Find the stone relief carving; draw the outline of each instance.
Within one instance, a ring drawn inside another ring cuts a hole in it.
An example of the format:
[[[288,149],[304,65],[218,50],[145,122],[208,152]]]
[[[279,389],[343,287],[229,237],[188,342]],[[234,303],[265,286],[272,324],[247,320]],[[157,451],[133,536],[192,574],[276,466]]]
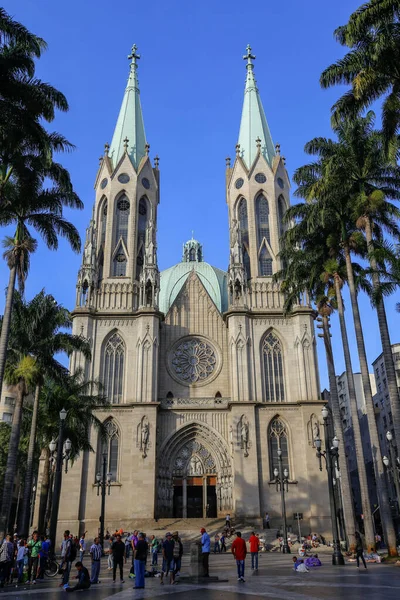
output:
[[[208,449],[203,446],[199,441],[195,440],[183,446],[176,457],[174,464],[174,474],[181,475],[200,476],[207,473],[213,473],[216,467],[215,462]]]
[[[146,415],[142,417],[142,418],[138,425],[137,430],[137,447],[139,447],[142,453],[142,457],[145,458],[147,457],[147,452],[150,446],[150,440],[149,442],[150,432],[150,426]]]
[[[315,439],[320,438],[320,424],[315,414],[313,414],[315,413],[311,414],[310,418],[307,424],[307,428],[308,442],[311,447],[316,447],[315,444]]]
[[[229,437],[230,445],[231,455],[233,458],[234,452],[234,438],[233,427],[231,424],[229,431]]]

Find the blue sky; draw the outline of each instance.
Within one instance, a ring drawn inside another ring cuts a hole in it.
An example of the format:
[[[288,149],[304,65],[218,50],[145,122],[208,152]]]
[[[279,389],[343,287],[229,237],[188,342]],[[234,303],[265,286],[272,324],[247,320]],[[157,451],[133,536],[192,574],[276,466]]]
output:
[[[141,54],[139,77],[146,133],[153,155],[160,155],[161,193],[158,228],[159,267],[164,269],[180,261],[182,246],[193,230],[204,246],[205,260],[225,270],[228,262],[228,227],[224,188],[225,156],[233,157],[238,135],[246,67],[242,58],[248,42],[256,55],[255,72],[274,143],[279,142],[290,174],[308,160],[303,151],[304,143],[317,135],[330,136],[330,109],[341,89],[321,90],[318,77],[324,68],[344,53],[333,37],[333,29],[347,21],[349,14],[360,5],[360,0],[338,0],[330,3],[314,0],[277,2],[255,0],[251,3],[229,0],[193,2],[181,0],[112,3],[101,0],[57,2],[53,0],[4,0],[3,5],[9,13],[47,41],[49,48],[38,64],[37,75],[66,93],[71,111],[57,116],[51,127],[65,135],[78,148],[72,153],[62,157],[63,164],[70,170],[75,187],[85,204],[85,210],[68,214],[83,236],[90,217],[94,198],[93,184],[105,141],[110,143],[128,73],[128,52],[135,41]],[[59,252],[48,252],[41,243],[34,257],[25,293],[29,299],[43,287],[71,310],[74,306],[76,277],[81,260],[61,241]],[[377,322],[367,299],[360,298],[369,362],[381,352]],[[332,328],[337,373],[345,370],[335,316]],[[400,341],[395,335],[400,316],[394,312],[396,297],[386,301],[393,343]],[[321,340],[318,340],[321,387],[327,386],[326,365]],[[348,318],[354,370],[359,369],[350,312]],[[5,288],[9,276],[3,261],[0,265],[0,281]],[[0,311],[4,303],[1,295]]]

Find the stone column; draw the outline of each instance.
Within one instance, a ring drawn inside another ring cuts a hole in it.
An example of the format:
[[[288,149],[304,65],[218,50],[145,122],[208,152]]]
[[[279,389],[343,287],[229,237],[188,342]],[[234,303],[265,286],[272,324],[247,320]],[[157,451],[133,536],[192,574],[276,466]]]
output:
[[[183,484],[182,493],[183,503],[182,518],[186,519],[187,517],[187,480],[185,476],[183,479]]]
[[[203,518],[206,518],[207,516],[207,477],[203,477]]]

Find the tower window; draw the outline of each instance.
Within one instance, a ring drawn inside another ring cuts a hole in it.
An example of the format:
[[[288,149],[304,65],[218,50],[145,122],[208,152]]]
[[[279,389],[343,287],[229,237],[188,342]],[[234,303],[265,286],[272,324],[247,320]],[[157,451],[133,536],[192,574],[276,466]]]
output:
[[[125,350],[124,342],[118,333],[114,333],[109,339],[104,348],[103,357],[102,382],[104,387],[104,391],[109,403],[118,404],[122,401],[123,393],[124,362]]]
[[[102,477],[103,465],[103,456],[106,456],[106,465],[107,473],[111,473],[111,481],[117,481],[118,469],[118,461],[119,439],[120,435],[119,430],[114,420],[112,418],[104,423],[106,431],[106,439],[101,439],[99,435],[97,458],[97,472]]]
[[[267,199],[263,195],[259,195],[257,199],[257,213],[258,235],[258,243],[260,247],[264,238],[267,240],[268,244],[270,244],[270,237],[269,214],[269,208]]]
[[[265,393],[265,398],[266,402],[283,402],[285,399],[284,378],[283,367],[283,357],[281,344],[277,337],[270,331],[265,338],[262,347],[262,351],[264,371]]]
[[[129,222],[130,204],[126,196],[124,195],[117,201],[116,220],[116,244],[122,238],[126,246],[127,245],[128,227]]]
[[[286,227],[285,228],[284,218],[286,210],[286,206],[285,201],[282,195],[278,197],[278,207],[279,233],[280,237],[284,234]]]
[[[260,252],[259,261],[259,266],[260,276],[272,276],[273,272],[272,264],[273,262],[271,257],[265,245],[264,244]]]
[[[119,277],[126,276],[126,266],[127,266],[125,254],[121,251],[116,254],[116,255],[113,262],[114,268],[113,276]]]
[[[278,448],[282,451],[281,457],[282,459],[282,469],[289,469],[288,450],[288,437],[286,428],[283,422],[278,418],[274,418],[271,422],[268,430],[270,458],[270,474],[271,480],[275,478],[274,472],[275,468],[279,469]]]
[[[243,261],[244,267],[247,279],[251,277],[250,257],[248,251],[249,240],[248,223],[247,202],[243,197],[240,201],[238,208],[238,220],[239,222],[243,247],[242,245]]]
[[[138,229],[137,252],[137,256],[136,263],[137,267],[136,272],[136,278],[139,279],[141,274],[144,261],[144,247],[145,241],[146,231],[149,215],[147,200],[143,196],[140,200],[138,208]]]
[[[101,220],[101,244],[103,245],[105,242],[106,233],[107,217],[107,202],[105,202],[102,209]]]

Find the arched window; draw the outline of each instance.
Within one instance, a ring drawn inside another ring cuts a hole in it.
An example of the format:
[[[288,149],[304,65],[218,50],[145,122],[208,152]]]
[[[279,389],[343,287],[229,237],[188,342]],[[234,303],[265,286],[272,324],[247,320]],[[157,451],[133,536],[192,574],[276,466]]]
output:
[[[285,424],[276,416],[271,422],[268,429],[270,465],[270,474],[271,480],[275,478],[274,471],[275,467],[279,469],[278,448],[282,451],[281,457],[282,459],[282,470],[288,469],[289,473],[288,438],[287,430]]]
[[[149,212],[148,203],[146,199],[142,197],[139,202],[138,213],[138,239],[137,241],[136,278],[139,279],[143,267],[144,261],[144,253],[143,249],[145,244],[146,230],[149,217]]]
[[[196,261],[196,250],[193,248],[191,248],[189,252],[189,261],[191,262]]]
[[[259,194],[256,204],[257,208],[256,212],[257,216],[258,240],[258,245],[261,246],[264,238],[267,240],[268,244],[270,244],[270,237],[269,214],[269,207],[267,199],[265,198],[263,194]]]
[[[239,203],[238,210],[238,218],[240,229],[242,241],[242,249],[244,267],[246,274],[248,280],[251,276],[250,258],[248,253],[249,243],[248,218],[246,199],[242,198]]]
[[[284,218],[286,211],[287,210],[285,201],[282,195],[280,195],[278,199],[278,221],[279,233],[280,237],[283,235],[286,229],[286,224],[285,226]]]
[[[104,392],[109,402],[115,404],[122,403],[123,395],[124,368],[125,346],[123,341],[118,333],[114,333],[107,341],[103,351],[102,380],[104,388]]]
[[[107,213],[108,207],[107,201],[105,201],[102,207],[101,212],[101,236],[100,241],[101,245],[104,245],[105,241],[106,233],[107,217]]]
[[[259,257],[259,272],[260,276],[272,276],[273,272],[272,266],[273,262],[269,252],[264,244],[262,247]]]
[[[116,220],[115,239],[116,245],[122,237],[123,240],[126,246],[127,245],[128,229],[129,222],[130,204],[128,199],[126,195],[122,195],[117,201],[116,210]]]
[[[100,435],[99,437],[97,457],[97,472],[102,478],[103,472],[103,466],[104,456],[106,459],[106,473],[111,473],[111,481],[117,481],[118,477],[118,463],[119,441],[120,436],[118,427],[112,418],[105,422],[106,434],[106,439],[101,439]]]
[[[281,344],[278,338],[271,332],[265,336],[262,346],[262,354],[264,370],[265,394],[265,402],[283,402],[285,399],[284,376],[283,369],[283,356]]]
[[[114,257],[113,264],[113,276],[118,277],[122,277],[126,276],[126,270],[127,262],[125,253],[123,249],[122,245],[120,245]]]

